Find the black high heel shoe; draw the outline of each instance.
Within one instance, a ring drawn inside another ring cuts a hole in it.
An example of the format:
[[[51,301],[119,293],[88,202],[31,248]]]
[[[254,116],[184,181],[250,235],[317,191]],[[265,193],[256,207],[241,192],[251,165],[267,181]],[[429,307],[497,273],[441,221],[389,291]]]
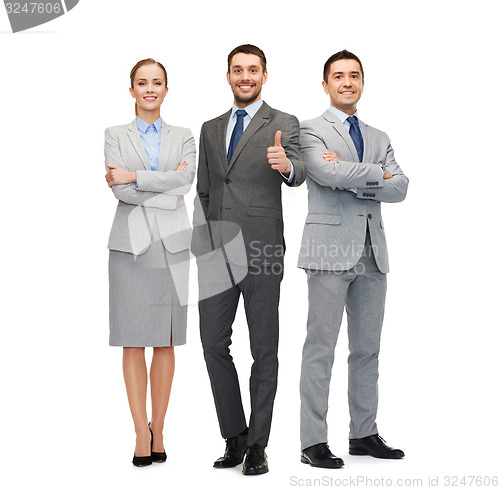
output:
[[[152,462],[154,462],[161,463],[166,461],[167,457],[166,453],[165,451],[161,452],[154,452],[152,451],[153,443],[153,434],[150,426],[150,422],[148,425],[151,435],[151,454]]]
[[[152,464],[153,460],[152,455],[146,456],[136,456],[134,452],[133,462],[132,460],[132,462],[134,466],[141,467],[148,466]],[[151,448],[152,446],[152,437],[153,437],[151,432]]]

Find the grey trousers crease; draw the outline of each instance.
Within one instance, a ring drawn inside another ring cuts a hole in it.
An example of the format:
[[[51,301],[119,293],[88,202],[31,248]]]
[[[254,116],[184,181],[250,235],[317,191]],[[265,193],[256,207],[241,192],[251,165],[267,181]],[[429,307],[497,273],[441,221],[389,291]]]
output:
[[[240,296],[242,293],[249,332],[250,348],[253,359],[250,380],[251,412],[248,426],[249,430],[247,444],[260,444],[267,447],[270,431],[274,400],[277,388],[278,361],[277,357],[279,329],[278,306],[282,274],[274,274],[262,268],[259,273],[253,274],[251,270],[242,281],[223,292],[199,302],[200,324],[200,333],[204,354],[213,394],[222,437],[228,439],[241,433],[247,426],[246,419],[242,403],[238,375],[230,351],[232,328]]]
[[[301,402],[300,431],[302,449],[324,442],[328,442],[327,421],[329,390],[334,357],[334,352],[345,308],[347,315],[349,347],[348,368],[348,397],[350,416],[350,439],[366,437],[377,433],[376,418],[378,402],[378,359],[386,293],[386,275],[380,272],[372,255],[368,235],[364,252],[359,262],[351,270],[338,272],[307,270],[308,284],[309,308],[306,339],[303,348],[300,386]]]

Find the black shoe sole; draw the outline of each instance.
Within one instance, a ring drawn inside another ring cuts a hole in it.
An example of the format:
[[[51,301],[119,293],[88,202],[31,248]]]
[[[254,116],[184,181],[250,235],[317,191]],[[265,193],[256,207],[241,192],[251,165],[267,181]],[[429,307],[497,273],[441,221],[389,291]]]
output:
[[[400,459],[404,458],[404,453],[401,455],[393,456],[387,455],[389,456],[376,455],[371,453],[367,451],[356,449],[349,449],[349,454],[351,455],[364,456],[371,456],[375,458],[382,459]]]
[[[355,449],[349,449],[349,454],[352,455],[372,455],[369,452],[361,450]]]
[[[222,463],[214,462],[213,466],[214,468],[223,469],[232,468],[237,466],[243,463],[243,458],[240,462],[226,463]]]
[[[267,468],[260,469],[250,468],[243,468],[242,472],[244,476],[245,475],[257,475],[264,474],[269,472],[269,469]]]
[[[344,467],[344,463],[338,464],[327,465],[311,463],[310,461],[302,456],[301,457],[301,461],[302,463],[310,465],[312,467],[324,468],[331,469],[336,469]]]

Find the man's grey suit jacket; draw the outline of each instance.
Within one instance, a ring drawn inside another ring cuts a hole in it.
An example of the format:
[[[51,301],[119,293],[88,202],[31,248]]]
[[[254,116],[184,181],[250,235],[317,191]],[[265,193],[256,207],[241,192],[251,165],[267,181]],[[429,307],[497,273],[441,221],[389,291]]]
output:
[[[203,124],[200,139],[197,191],[201,209],[195,209],[195,226],[192,249],[196,256],[218,248],[222,243],[226,244],[230,238],[223,237],[224,230],[211,225],[211,239],[208,234],[207,227],[202,226],[204,219],[208,222],[234,222],[240,227],[246,251],[247,266],[265,267],[274,264],[283,264],[284,245],[281,194],[281,183],[298,186],[305,180],[306,172],[299,144],[299,124],[296,117],[273,109],[264,102],[243,133],[230,162],[227,162],[226,147],[226,132],[231,111]],[[294,166],[295,175],[293,181],[288,184],[278,171],[272,169],[267,158],[267,147],[274,146],[275,134],[279,129],[282,133],[281,141],[287,156]]]
[[[390,141],[385,133],[359,121],[364,143],[363,160],[360,164],[356,149],[347,129],[337,117],[328,110],[322,116],[301,123],[300,143],[308,171],[307,179],[309,206],[297,265],[303,269],[344,271],[352,268],[358,261],[363,251],[368,226],[376,262],[381,272],[385,273],[389,271],[387,248],[381,212],[381,202],[400,202],[406,197],[408,179],[396,162]],[[327,150],[336,153],[341,162],[329,162],[323,159],[323,153]],[[384,164],[393,178],[384,180],[379,163]],[[357,189],[356,195],[350,189]]]

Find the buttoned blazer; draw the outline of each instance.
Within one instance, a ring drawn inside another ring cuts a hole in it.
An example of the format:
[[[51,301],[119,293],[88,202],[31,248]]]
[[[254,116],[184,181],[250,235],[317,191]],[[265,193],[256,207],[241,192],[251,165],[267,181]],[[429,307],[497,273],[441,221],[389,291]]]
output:
[[[364,143],[363,159],[360,163],[354,143],[343,123],[328,110],[321,116],[301,123],[300,143],[307,167],[308,211],[297,265],[303,269],[347,271],[357,263],[363,251],[367,228],[369,228],[374,256],[380,271],[385,273],[389,271],[387,245],[381,211],[381,202],[400,202],[406,198],[408,179],[396,161],[389,138],[385,133],[359,121]],[[327,150],[336,153],[341,162],[329,162],[323,159],[323,153]],[[379,163],[384,164],[393,178],[384,180]],[[356,195],[350,189],[357,189]]]
[[[271,256],[274,261],[282,264],[283,254],[279,257],[279,250],[284,253],[283,222],[281,196],[281,185],[297,186],[305,181],[306,172],[299,144],[299,124],[296,117],[274,109],[264,102],[243,133],[229,163],[226,154],[226,132],[231,111],[203,124],[200,137],[197,192],[201,209],[195,209],[195,225],[205,220],[209,222],[232,222],[238,225],[242,233],[249,264],[262,265],[258,257]],[[289,184],[267,161],[267,147],[274,146],[275,134],[279,129],[282,134],[281,141],[287,156],[294,166],[294,180]],[[195,233],[199,231],[193,242],[193,250],[196,255],[200,255],[210,248],[217,248],[224,239],[213,232],[210,240],[207,233],[203,233],[203,227],[195,227]]]
[[[130,171],[136,171],[138,187],[133,184],[113,185],[112,190],[118,202],[108,242],[108,248],[139,255],[145,252],[149,246],[155,221],[165,248],[170,252],[175,253],[189,248],[191,237],[191,227],[183,197],[189,190],[194,179],[196,162],[196,152],[194,139],[189,129],[169,125],[162,122],[161,142],[158,171],[151,171],[149,160],[140,138],[135,119],[129,124],[107,128],[105,132],[105,165],[119,166]],[[177,165],[185,160],[188,166],[176,172]]]

